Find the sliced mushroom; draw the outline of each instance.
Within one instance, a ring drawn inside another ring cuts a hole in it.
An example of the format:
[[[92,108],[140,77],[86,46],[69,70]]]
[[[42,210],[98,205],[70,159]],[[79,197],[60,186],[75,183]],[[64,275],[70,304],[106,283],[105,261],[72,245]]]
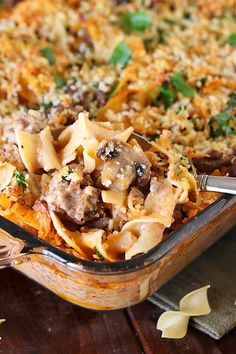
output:
[[[104,161],[112,160],[113,159],[120,155],[122,152],[122,146],[116,141],[114,141],[110,140],[112,141],[102,141],[97,151],[97,156],[103,160]]]
[[[128,189],[130,185],[135,183],[139,187],[143,187],[147,185],[150,179],[150,163],[140,146],[132,146],[129,144],[116,140],[111,140],[107,141],[102,141],[98,148],[97,152],[97,156],[103,161],[101,168],[101,184],[108,188],[115,189],[120,191],[124,191]]]

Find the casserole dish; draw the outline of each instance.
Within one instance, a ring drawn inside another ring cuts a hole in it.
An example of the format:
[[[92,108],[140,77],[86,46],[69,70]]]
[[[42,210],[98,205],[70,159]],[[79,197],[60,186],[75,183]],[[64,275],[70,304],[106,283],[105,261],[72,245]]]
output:
[[[2,266],[11,265],[69,301],[89,308],[110,309],[126,307],[144,299],[221,236],[234,221],[235,198],[224,197],[173,233],[171,231],[211,203],[206,194],[199,195],[195,179],[189,170],[189,157],[199,172],[210,174],[235,176],[236,130],[236,96],[234,2],[225,7],[221,0],[215,2],[187,1],[185,6],[178,0],[137,2],[133,1],[66,1],[50,0],[45,8],[43,0],[23,0],[9,10],[9,4],[0,14],[0,93],[0,214],[38,236],[41,241],[5,219],[1,219],[0,257]],[[151,141],[151,150],[144,152],[133,139],[128,140],[133,130]],[[59,248],[83,259],[75,258],[55,248]],[[165,238],[167,228],[170,234]]]
[[[123,308],[143,301],[196,258],[205,250],[215,242],[235,224],[236,197],[224,195],[207,208],[191,219],[178,229],[170,234],[167,238],[147,253],[131,260],[113,263],[97,263],[86,260],[79,259],[64,252],[41,240],[13,223],[1,219],[1,231],[0,238],[1,252],[0,267],[11,266],[50,290],[67,301],[87,308],[99,310],[110,310]],[[9,231],[14,237],[10,236]]]

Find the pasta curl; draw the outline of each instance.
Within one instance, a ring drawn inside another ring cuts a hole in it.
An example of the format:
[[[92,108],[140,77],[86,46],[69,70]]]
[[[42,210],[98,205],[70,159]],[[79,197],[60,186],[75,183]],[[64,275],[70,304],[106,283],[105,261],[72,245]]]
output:
[[[172,150],[169,143],[169,134],[164,132],[159,143],[153,143],[150,151],[143,151],[136,140],[131,136],[133,128],[122,130],[117,129],[110,123],[94,122],[89,119],[88,113],[84,112],[78,115],[78,119],[72,124],[64,128],[57,138],[53,135],[49,126],[44,127],[38,134],[30,133],[16,128],[15,133],[21,159],[27,171],[25,180],[24,174],[20,175],[23,191],[15,193],[16,198],[25,194],[25,203],[2,200],[3,209],[2,214],[20,224],[44,239],[53,240],[55,244],[65,245],[84,258],[93,259],[97,261],[104,260],[113,262],[123,259],[127,260],[147,252],[158,244],[162,240],[166,228],[170,228],[174,221],[174,214],[177,204],[183,205],[192,202],[196,203],[198,195],[196,183],[194,178],[183,164],[178,164],[179,155]],[[0,170],[5,175],[2,181],[2,188],[11,184],[16,166],[3,161]],[[33,199],[26,196],[29,187],[37,198],[35,207],[41,206],[37,211],[29,208],[26,203]],[[42,202],[46,204],[46,209],[42,207]],[[37,189],[35,185],[36,180],[39,184]],[[161,172],[164,167],[165,173]]]

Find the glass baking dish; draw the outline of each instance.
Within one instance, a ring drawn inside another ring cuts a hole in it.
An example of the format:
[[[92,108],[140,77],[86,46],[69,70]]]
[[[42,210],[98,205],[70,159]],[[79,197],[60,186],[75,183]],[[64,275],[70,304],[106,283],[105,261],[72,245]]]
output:
[[[0,219],[0,268],[10,266],[23,273],[69,302],[91,309],[108,310],[124,308],[144,300],[202,253],[206,249],[214,243],[236,223],[236,196],[228,196],[224,195],[203,211],[191,219],[178,229],[170,234],[166,239],[147,253],[131,260],[113,263],[100,263],[79,259],[64,252],[43,241],[16,225],[3,218]],[[8,232],[15,236],[10,236]]]

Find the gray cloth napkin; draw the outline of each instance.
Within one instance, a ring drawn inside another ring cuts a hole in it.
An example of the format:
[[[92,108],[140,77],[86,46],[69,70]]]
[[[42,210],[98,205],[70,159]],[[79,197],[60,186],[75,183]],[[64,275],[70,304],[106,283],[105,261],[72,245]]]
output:
[[[165,310],[177,310],[178,308],[180,299],[189,292],[210,283],[211,287],[208,291],[208,298],[212,310],[210,314],[206,316],[193,317],[190,323],[199,330],[207,334],[215,339],[219,339],[236,326],[236,307],[235,303],[236,297],[236,227],[229,232],[220,240],[185,269],[150,297],[149,300],[154,304]]]

